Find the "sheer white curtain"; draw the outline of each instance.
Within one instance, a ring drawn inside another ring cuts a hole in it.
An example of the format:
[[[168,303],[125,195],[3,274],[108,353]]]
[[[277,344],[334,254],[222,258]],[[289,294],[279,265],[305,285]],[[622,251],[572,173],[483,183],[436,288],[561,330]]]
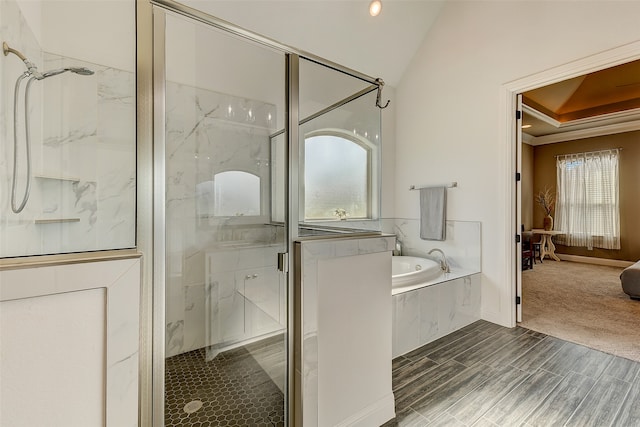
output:
[[[596,247],[607,249],[620,249],[619,188],[618,169],[619,149],[565,155],[557,157],[557,195],[555,217],[555,229],[567,233],[556,238],[557,242],[565,245],[591,248]]]

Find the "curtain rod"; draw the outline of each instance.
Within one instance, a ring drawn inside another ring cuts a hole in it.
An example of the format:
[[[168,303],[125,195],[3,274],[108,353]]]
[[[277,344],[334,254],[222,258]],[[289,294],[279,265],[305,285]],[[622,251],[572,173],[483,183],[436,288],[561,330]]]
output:
[[[415,185],[411,185],[409,188],[410,192],[412,190],[418,190],[424,188],[430,188],[441,187],[443,186],[447,188],[453,188],[457,187],[457,182],[452,182],[448,184],[438,185],[434,185],[428,186],[416,187]]]
[[[601,153],[614,150],[622,151],[623,149],[622,147],[619,147],[615,148],[600,150],[584,152],[573,153],[557,155],[553,156],[556,158],[564,156],[580,155],[597,153]]]

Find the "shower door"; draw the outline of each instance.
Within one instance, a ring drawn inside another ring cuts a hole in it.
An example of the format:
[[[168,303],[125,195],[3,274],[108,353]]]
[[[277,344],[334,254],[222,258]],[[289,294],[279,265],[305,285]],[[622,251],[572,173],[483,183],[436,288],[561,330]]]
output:
[[[285,125],[286,54],[232,35],[219,29],[156,8],[154,41],[161,47],[155,62],[156,93],[164,91],[164,143],[156,154],[164,164],[164,264],[165,390],[164,413],[165,425],[285,425],[287,350],[287,275],[278,268],[279,254],[287,253],[287,231],[283,216],[272,214],[286,211],[285,179],[274,179],[276,166],[282,176],[284,165],[273,165],[272,154],[284,148],[274,146]]]

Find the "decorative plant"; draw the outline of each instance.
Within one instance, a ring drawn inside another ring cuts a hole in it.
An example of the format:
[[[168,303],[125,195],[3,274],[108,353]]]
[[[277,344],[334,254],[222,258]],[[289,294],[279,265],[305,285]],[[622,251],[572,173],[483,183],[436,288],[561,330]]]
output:
[[[535,201],[542,207],[546,215],[550,216],[554,208],[555,202],[555,196],[548,187],[545,187],[545,190],[539,191],[535,197]]]
[[[336,208],[334,212],[334,216],[338,217],[341,220],[346,220],[348,214],[346,210],[342,208]]]

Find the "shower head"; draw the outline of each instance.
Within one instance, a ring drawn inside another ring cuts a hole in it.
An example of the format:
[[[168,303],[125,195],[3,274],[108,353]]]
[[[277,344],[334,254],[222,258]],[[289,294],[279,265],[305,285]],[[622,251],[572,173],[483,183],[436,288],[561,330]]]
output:
[[[69,71],[81,75],[85,75],[85,76],[94,74],[93,70],[83,67],[70,67],[47,71],[43,73],[39,72],[36,66],[26,58],[26,56],[19,51],[10,47],[5,41],[2,45],[4,55],[7,56],[12,53],[19,57],[24,63],[27,68],[29,74],[36,78],[38,80],[40,80]]]
[[[39,80],[49,77],[64,73],[68,71],[77,74],[86,76],[95,74],[93,73],[95,72],[85,67],[67,67],[69,68],[64,68],[47,71],[41,74],[41,77],[35,76]]]
[[[85,76],[92,75],[94,74],[94,71],[89,69],[85,67],[72,67],[67,69],[73,73],[74,73]]]

